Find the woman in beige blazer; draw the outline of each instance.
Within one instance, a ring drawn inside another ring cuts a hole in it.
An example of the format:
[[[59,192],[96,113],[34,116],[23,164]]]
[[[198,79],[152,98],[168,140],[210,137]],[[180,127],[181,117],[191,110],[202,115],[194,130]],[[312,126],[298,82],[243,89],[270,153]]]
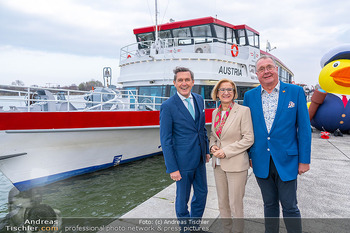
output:
[[[212,92],[212,96],[213,100],[220,99],[221,105],[213,111],[210,141],[210,151],[213,155],[212,160],[216,185],[220,215],[223,220],[225,232],[232,232],[232,217],[242,220],[234,222],[234,232],[243,232],[243,200],[249,165],[249,159],[247,149],[250,148],[254,141],[253,127],[249,108],[238,104],[233,101],[237,98],[237,88],[233,81],[226,79],[221,79],[215,86]]]

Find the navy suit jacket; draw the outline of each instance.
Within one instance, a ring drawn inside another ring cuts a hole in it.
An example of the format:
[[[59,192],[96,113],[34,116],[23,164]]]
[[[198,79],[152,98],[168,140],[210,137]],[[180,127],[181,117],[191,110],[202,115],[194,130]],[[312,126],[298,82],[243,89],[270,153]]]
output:
[[[187,171],[196,169],[200,163],[206,161],[206,154],[209,154],[207,132],[205,128],[205,121],[204,102],[202,97],[198,94],[192,93],[195,110],[195,121],[178,95],[176,94],[168,99],[161,105],[160,114],[160,139],[164,157],[165,158],[166,172],[171,173],[178,170],[181,171]]]
[[[249,155],[252,160],[253,170],[256,176],[260,178],[268,178],[269,170],[270,154],[272,157],[280,177],[283,181],[287,181],[296,179],[298,174],[298,169],[299,163],[310,164],[311,146],[311,129],[308,111],[304,92],[302,88],[298,86],[284,83],[280,81],[280,87],[278,105],[275,118],[269,134],[267,130],[263,113],[261,94],[261,85],[245,93],[244,98],[244,105],[250,107],[253,124],[255,141],[253,145],[250,149]]]

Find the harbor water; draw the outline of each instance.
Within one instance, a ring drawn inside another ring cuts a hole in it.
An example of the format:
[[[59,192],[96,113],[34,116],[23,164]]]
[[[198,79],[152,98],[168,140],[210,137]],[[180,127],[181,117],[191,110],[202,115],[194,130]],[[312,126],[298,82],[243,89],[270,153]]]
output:
[[[42,203],[51,206],[54,210],[59,210],[63,218],[104,218],[114,219],[121,216],[168,186],[173,182],[165,171],[164,159],[162,155],[157,155],[152,157],[117,166],[112,168],[88,174],[75,177],[61,181],[42,187],[37,190],[41,195]],[[8,195],[13,186],[2,173],[0,176],[0,183],[1,189],[0,196],[0,216],[2,224],[9,219],[4,217],[8,214]],[[17,195],[23,197],[28,195],[29,192],[24,192]]]

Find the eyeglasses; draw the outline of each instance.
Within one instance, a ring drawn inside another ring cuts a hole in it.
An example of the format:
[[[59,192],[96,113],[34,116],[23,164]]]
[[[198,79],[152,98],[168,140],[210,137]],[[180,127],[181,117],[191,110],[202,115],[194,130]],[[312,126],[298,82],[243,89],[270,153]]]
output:
[[[219,88],[218,90],[223,93],[226,91],[229,92],[233,92],[233,88]]]
[[[266,71],[264,70],[268,71],[271,71],[276,67],[272,65],[268,65],[265,67],[260,67],[257,71],[258,73],[262,73]]]

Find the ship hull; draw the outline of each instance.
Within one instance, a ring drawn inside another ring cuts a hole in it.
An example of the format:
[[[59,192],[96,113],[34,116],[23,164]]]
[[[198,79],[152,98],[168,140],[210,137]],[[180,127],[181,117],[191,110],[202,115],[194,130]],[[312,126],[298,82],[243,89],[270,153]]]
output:
[[[91,112],[37,113],[0,113],[0,169],[14,185],[18,190],[23,191],[36,187],[45,185],[75,176],[96,171],[151,156],[162,152],[159,135],[159,111],[131,111],[117,112]],[[207,122],[210,122],[212,110],[206,110]]]
[[[67,112],[59,117],[63,117],[60,122],[65,120],[66,124],[59,126],[61,124],[51,120],[47,121],[41,119],[41,127],[32,128],[40,121],[31,122],[33,113],[1,113],[2,122],[0,126],[8,128],[0,131],[0,169],[21,192],[35,187],[41,186],[74,176],[92,172],[153,155],[161,153],[159,134],[159,112],[155,111],[150,114],[146,112],[129,112],[128,115],[134,120],[129,120],[129,126],[120,126],[117,120],[114,128],[109,122],[103,121],[104,117],[120,119],[124,112],[105,113],[107,112],[94,113],[94,119],[89,120],[92,127],[74,127],[73,123],[69,123],[69,118],[73,117],[84,121],[82,116],[87,116],[92,113],[79,114]],[[36,113],[35,116],[40,119],[41,117],[54,119],[58,118],[57,113]],[[10,124],[17,120],[23,121],[17,125]],[[139,119],[139,125],[135,125]],[[23,118],[23,114],[28,116]],[[79,124],[89,124],[89,122]]]

